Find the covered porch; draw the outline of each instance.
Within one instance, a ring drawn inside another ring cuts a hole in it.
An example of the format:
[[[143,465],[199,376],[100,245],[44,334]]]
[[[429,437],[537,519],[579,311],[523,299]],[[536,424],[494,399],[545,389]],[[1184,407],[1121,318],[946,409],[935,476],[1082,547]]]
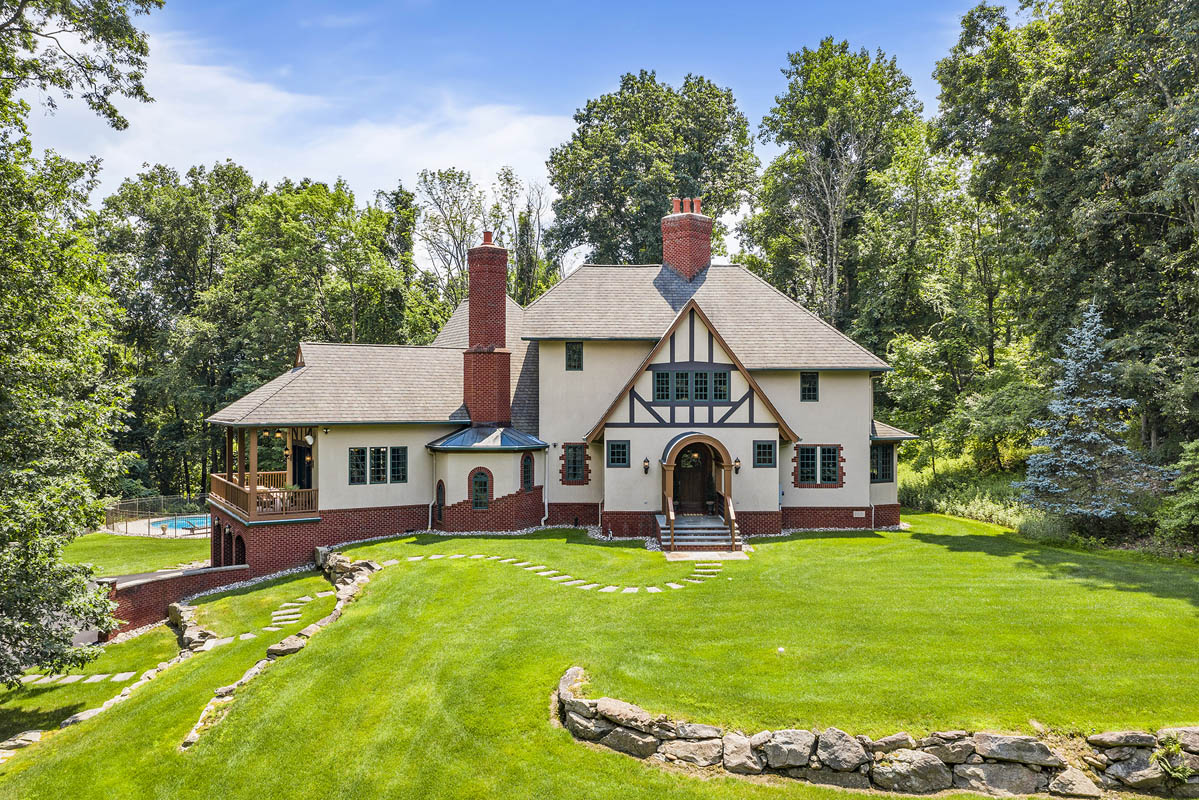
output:
[[[244,427],[226,426],[225,431],[224,456],[225,471],[210,474],[210,499],[246,522],[312,519],[318,512],[318,491],[312,483],[316,454],[315,430],[307,427]],[[264,436],[283,441],[283,470],[259,470],[259,443]]]
[[[662,548],[671,551],[681,548],[696,549],[741,549],[733,497],[732,472],[741,465],[732,458],[724,444],[712,436],[696,432],[688,432],[675,437],[665,447],[662,458],[662,513],[656,516]]]

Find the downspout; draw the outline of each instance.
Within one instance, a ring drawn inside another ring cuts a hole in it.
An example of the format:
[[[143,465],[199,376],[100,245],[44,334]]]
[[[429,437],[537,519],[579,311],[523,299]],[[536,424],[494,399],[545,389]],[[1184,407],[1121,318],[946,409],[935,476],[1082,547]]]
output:
[[[431,472],[432,480],[432,499],[428,507],[428,519],[427,530],[432,530],[433,510],[436,500],[436,487],[437,483],[436,460],[436,451],[432,450],[432,468]]]
[[[544,514],[539,525],[545,526],[547,522],[549,514],[548,481],[549,447],[543,453],[543,494]]]

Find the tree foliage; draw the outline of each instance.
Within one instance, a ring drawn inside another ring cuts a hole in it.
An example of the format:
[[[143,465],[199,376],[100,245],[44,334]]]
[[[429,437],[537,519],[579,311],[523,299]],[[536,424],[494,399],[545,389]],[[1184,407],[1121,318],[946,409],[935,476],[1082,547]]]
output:
[[[622,75],[619,90],[588,101],[574,116],[577,128],[569,141],[551,151],[547,164],[551,184],[560,196],[554,201],[553,244],[559,253],[577,246],[587,246],[590,260],[600,263],[662,263],[660,219],[670,210],[670,196],[702,196],[705,213],[717,218],[738,209],[748,198],[757,165],[746,117],[738,109],[732,93],[703,77],[689,74],[678,89],[660,82],[653,71]]]

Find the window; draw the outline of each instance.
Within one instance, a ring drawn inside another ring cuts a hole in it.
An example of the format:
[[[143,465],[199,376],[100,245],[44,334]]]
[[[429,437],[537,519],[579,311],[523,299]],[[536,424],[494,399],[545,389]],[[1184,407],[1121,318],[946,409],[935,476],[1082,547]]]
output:
[[[801,402],[817,402],[819,399],[819,372],[801,372],[800,377],[800,398]]]
[[[349,485],[356,485],[366,484],[367,480],[367,465],[366,448],[360,447],[349,448]]]
[[[439,481],[436,488],[435,504],[436,508],[436,521],[440,523],[443,519],[443,511],[445,504],[445,491],[444,482]]]
[[[839,482],[839,455],[840,447],[820,447],[820,484],[835,484]]]
[[[709,373],[705,372],[696,372],[693,376],[692,394],[695,401],[707,401],[709,398]]]
[[[567,482],[583,482],[585,478],[585,444],[564,444],[564,463],[563,480]]]
[[[489,475],[481,469],[472,474],[471,484],[472,510],[487,510],[489,506]]]
[[[755,468],[764,467],[776,467],[776,442],[769,440],[755,440],[753,444],[753,465]]]
[[[889,483],[894,481],[894,444],[872,444],[870,452],[870,479],[872,483]]]
[[[690,373],[684,372],[678,372],[674,374],[674,399],[677,401],[690,399],[690,394],[689,390],[690,382]]]
[[[729,372],[717,372],[712,374],[712,399],[715,401],[729,401]]]
[[[797,484],[813,484],[817,482],[817,454],[819,448],[807,446],[797,447]]]
[[[370,483],[374,484],[379,483],[386,483],[388,478],[387,461],[387,448],[383,447],[370,447]]]
[[[670,373],[664,371],[654,372],[654,400],[657,402],[668,402],[671,398],[671,388]]]
[[[630,466],[630,442],[627,440],[612,440],[607,442],[607,466],[611,468],[626,468]]]
[[[522,456],[521,465],[521,486],[524,491],[528,491],[532,489],[534,484],[534,460],[532,454],[526,453]]]
[[[390,481],[393,483],[405,483],[408,479],[408,457],[407,447],[403,446],[390,447]]]
[[[565,347],[565,369],[568,371],[583,371],[583,342],[566,342]]]

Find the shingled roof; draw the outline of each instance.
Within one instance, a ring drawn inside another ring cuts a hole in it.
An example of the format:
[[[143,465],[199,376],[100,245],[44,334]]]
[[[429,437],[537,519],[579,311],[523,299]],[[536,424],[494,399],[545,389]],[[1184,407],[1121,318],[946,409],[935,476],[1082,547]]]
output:
[[[627,339],[657,341],[682,307],[694,297],[749,369],[890,370],[885,362],[745,268],[737,265],[713,265],[690,281],[663,265],[606,266],[584,264],[524,309],[522,337],[530,340]]]
[[[877,420],[872,420],[870,435],[871,439],[877,441],[901,441],[918,439],[918,436]]]
[[[300,344],[297,366],[209,417],[209,422],[237,426],[284,426],[289,425],[439,422],[470,423],[463,401],[461,348],[304,342]]]

